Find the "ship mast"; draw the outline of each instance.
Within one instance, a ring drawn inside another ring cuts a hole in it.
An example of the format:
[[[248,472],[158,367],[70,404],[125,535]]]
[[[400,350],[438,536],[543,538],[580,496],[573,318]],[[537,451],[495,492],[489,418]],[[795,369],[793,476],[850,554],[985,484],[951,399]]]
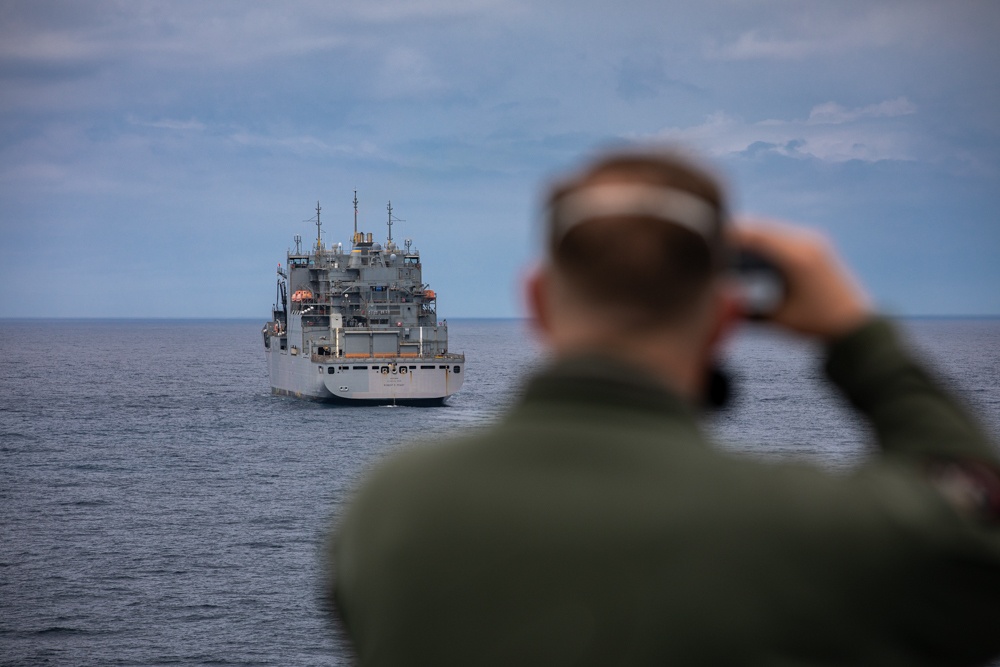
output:
[[[319,200],[317,203],[316,209],[317,213],[316,219],[317,233],[317,237],[316,248],[317,254],[321,253],[322,249],[321,232],[321,226],[320,213],[321,209]]]
[[[389,200],[387,205],[388,213],[388,244],[391,245],[392,241],[392,233],[391,229],[393,224],[392,213],[391,200]]]
[[[387,203],[388,217],[388,245],[392,246],[392,226],[393,222],[404,222],[406,221],[398,218],[393,219],[392,211],[391,200]]]
[[[358,206],[357,191],[355,188],[354,193],[353,205],[354,207],[354,235],[357,236],[357,226]]]

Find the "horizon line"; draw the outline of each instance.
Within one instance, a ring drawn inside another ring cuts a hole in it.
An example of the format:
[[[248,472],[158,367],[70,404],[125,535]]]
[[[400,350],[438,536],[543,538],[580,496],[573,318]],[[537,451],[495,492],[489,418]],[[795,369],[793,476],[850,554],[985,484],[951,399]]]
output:
[[[87,316],[59,315],[41,316],[37,315],[0,315],[0,321],[29,320],[46,321],[60,320],[73,321],[106,321],[110,320],[129,321],[270,321],[254,316],[181,316],[159,315],[134,316],[104,315]],[[964,314],[895,314],[876,312],[875,315],[895,320],[922,319],[1000,319],[1000,313]],[[455,321],[468,320],[529,320],[531,316],[523,315],[497,315],[493,316],[455,316],[448,318],[442,318],[438,321],[446,321],[450,319]]]

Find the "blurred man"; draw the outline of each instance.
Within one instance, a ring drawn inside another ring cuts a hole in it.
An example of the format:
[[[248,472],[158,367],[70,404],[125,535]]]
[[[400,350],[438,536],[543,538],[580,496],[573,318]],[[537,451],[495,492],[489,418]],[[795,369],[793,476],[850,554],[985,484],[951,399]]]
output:
[[[531,312],[554,363],[531,380],[520,401],[495,427],[456,440],[410,448],[379,467],[360,489],[330,546],[331,593],[364,665],[952,665],[981,663],[1000,652],[1000,478],[995,449],[980,430],[901,347],[889,323],[873,315],[867,299],[822,240],[804,231],[763,226],[729,230],[722,190],[707,172],[674,155],[639,151],[607,155],[553,188],[547,200],[547,257],[528,285]],[[725,275],[735,247],[756,252],[781,269],[787,296],[770,318],[772,325],[823,341],[829,378],[873,426],[881,453],[848,475],[809,466],[767,462],[716,450],[697,427],[697,410],[708,393],[717,346],[741,311]]]

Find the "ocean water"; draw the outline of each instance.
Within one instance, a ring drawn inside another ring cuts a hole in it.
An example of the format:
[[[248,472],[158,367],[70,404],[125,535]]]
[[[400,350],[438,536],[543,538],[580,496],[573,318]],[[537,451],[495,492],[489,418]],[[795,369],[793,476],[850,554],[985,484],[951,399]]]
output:
[[[327,619],[322,594],[321,548],[330,525],[363,472],[408,439],[485,425],[502,413],[525,375],[545,363],[520,320],[452,320],[451,349],[467,353],[466,386],[442,408],[336,407],[270,395],[258,321],[8,320],[0,322],[0,665],[349,665],[349,648]],[[867,456],[868,431],[823,381],[816,347],[751,327],[731,343],[726,362],[737,388],[731,407],[708,418],[706,427],[733,450],[769,457],[802,456],[832,468],[850,467]],[[910,320],[899,323],[922,355],[996,435],[1000,432],[1000,320]]]

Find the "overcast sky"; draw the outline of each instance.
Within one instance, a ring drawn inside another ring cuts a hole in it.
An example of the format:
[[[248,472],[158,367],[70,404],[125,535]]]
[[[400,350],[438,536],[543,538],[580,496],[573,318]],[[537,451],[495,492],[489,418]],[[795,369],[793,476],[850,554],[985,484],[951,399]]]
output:
[[[521,315],[519,276],[535,255],[538,196],[545,181],[600,146],[623,140],[671,140],[700,150],[726,175],[738,211],[794,220],[827,230],[882,307],[893,314],[1000,314],[1000,2],[976,1],[703,0],[699,2],[489,0],[192,2],[1,0],[0,16],[0,316],[268,317],[275,293],[275,270],[297,233],[309,240],[316,201],[322,202],[325,242],[349,241],[353,192],[359,191],[361,227],[384,239],[387,199],[400,219],[393,236],[413,238],[445,318]]]

